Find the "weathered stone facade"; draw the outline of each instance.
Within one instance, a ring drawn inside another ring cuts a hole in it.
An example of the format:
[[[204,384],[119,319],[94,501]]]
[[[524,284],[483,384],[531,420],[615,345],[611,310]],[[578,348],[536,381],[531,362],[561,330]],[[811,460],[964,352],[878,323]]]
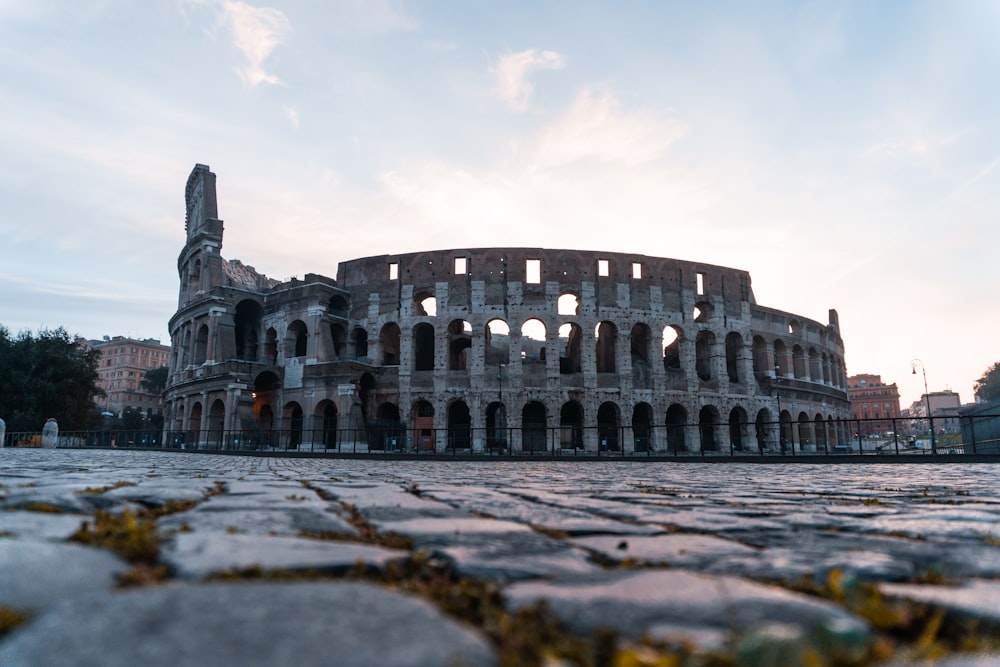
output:
[[[538,451],[717,451],[774,449],[818,450],[846,441],[847,398],[843,346],[834,309],[826,324],[756,304],[746,271],[694,262],[621,253],[529,248],[456,249],[370,257],[340,263],[336,279],[314,274],[282,284],[221,256],[223,226],[217,212],[214,173],[197,164],[187,182],[187,241],[179,257],[180,293],[178,310],[169,322],[174,352],[168,391],[167,429],[205,446],[280,446],[364,450],[397,448]]]

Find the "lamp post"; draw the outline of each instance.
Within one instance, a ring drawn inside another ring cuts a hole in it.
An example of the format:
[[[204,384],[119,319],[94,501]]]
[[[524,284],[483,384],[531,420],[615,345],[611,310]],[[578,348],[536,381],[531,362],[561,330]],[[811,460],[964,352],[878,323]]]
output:
[[[775,380],[774,384],[775,388],[775,394],[777,401],[777,416],[779,436],[779,446],[783,455],[785,452],[785,441],[782,421],[781,420],[781,403],[779,387],[780,383],[780,367],[777,361],[775,363]]]
[[[936,440],[933,423],[929,393],[926,375],[925,367],[923,363],[920,359],[913,359],[910,363],[913,376],[916,375],[916,368],[918,365],[921,369],[925,391],[924,395],[925,399],[931,437],[932,454],[936,454]]]

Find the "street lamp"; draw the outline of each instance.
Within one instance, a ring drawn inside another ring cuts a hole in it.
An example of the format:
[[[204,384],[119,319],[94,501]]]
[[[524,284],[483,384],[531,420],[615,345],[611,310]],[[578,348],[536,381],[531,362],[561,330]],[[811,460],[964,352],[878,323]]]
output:
[[[932,454],[936,454],[936,440],[933,423],[929,393],[925,368],[923,362],[919,359],[913,359],[910,363],[913,376],[916,375],[916,368],[918,365],[921,369],[925,391],[924,395],[925,399],[931,435]]]

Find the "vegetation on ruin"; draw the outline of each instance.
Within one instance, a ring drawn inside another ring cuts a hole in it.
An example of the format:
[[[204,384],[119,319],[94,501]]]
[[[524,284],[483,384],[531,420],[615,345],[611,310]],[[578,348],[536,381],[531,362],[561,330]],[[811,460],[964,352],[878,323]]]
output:
[[[975,383],[974,390],[977,399],[981,401],[1000,401],[1000,362],[996,362],[989,368],[984,373]]]
[[[100,351],[88,349],[73,339],[64,329],[42,330],[36,335],[26,330],[12,336],[5,327],[0,326],[0,415],[5,421],[8,432],[40,431],[46,419],[55,418],[61,430],[82,430],[95,427],[100,417],[93,399],[104,394],[97,386]]]

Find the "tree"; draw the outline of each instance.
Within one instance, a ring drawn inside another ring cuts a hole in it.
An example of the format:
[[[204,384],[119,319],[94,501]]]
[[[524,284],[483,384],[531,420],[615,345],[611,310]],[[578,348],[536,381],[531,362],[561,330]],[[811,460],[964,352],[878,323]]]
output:
[[[8,431],[39,431],[47,418],[55,418],[63,430],[82,430],[94,426],[99,416],[93,398],[104,395],[97,385],[98,375],[99,352],[85,347],[70,337],[64,329],[42,330],[35,336],[27,330],[12,337],[4,326],[0,326],[0,417],[6,421]]]
[[[169,369],[166,365],[158,368],[147,370],[141,382],[142,389],[151,394],[159,396],[163,395],[165,391],[168,378]]]
[[[975,395],[981,401],[1000,401],[1000,362],[997,362],[984,372],[983,376],[975,382]]]

